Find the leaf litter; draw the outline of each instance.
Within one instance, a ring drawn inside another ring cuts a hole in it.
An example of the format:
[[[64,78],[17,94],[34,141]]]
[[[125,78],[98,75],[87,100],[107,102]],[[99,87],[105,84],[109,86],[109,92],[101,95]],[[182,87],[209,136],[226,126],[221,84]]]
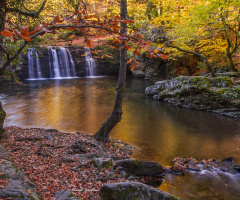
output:
[[[11,127],[6,127],[5,130],[6,138],[1,142],[12,157],[14,162],[36,185],[39,193],[43,199],[54,199],[54,194],[61,190],[69,190],[77,197],[83,199],[99,199],[99,191],[102,186],[107,183],[112,183],[126,181],[126,177],[123,177],[118,169],[108,168],[103,168],[95,167],[92,162],[92,157],[108,157],[112,158],[112,161],[116,160],[129,158],[134,147],[119,140],[112,140],[108,143],[105,144],[97,141],[91,136],[80,133],[64,133],[54,129],[27,128]],[[145,182],[142,178],[141,182]]]

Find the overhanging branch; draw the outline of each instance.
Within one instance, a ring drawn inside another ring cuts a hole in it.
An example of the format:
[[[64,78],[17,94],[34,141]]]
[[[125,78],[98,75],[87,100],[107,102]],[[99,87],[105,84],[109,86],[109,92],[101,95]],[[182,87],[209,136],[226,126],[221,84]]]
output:
[[[15,8],[6,8],[6,12],[15,12],[21,15],[32,17],[38,17],[39,15],[42,11],[47,1],[48,0],[44,0],[44,1],[41,6],[39,10],[36,12],[25,12],[19,9]]]

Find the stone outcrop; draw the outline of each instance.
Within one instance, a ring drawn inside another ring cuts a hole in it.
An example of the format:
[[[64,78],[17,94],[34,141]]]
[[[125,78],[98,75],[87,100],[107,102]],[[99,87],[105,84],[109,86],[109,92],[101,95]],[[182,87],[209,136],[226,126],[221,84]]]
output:
[[[125,171],[129,174],[132,174],[138,176],[153,176],[151,177],[158,176],[162,176],[164,172],[162,165],[156,162],[150,161],[142,161],[129,159],[126,159],[117,161],[115,167],[120,166],[122,167],[124,171]]]
[[[0,163],[1,161],[0,170],[0,174],[1,172],[0,179],[1,179],[0,186],[1,184],[0,191],[0,197],[5,198],[9,198],[19,200],[31,200],[33,199],[38,200],[39,198],[37,193],[36,192],[37,188],[36,187],[23,172],[20,171],[19,168],[10,161],[11,159],[10,155],[7,152],[1,145],[0,148]]]
[[[100,196],[102,200],[176,200],[179,199],[170,194],[166,192],[162,191],[156,189],[141,183],[133,182],[128,182],[112,183],[106,184],[100,188]]]
[[[151,86],[145,89],[145,94],[149,96],[153,96],[154,99],[164,101],[176,106],[192,109],[204,110],[226,115],[226,116],[240,118],[240,83],[227,76],[212,77],[196,76],[189,77],[187,76],[180,76],[171,80],[169,80],[156,82],[154,86]]]

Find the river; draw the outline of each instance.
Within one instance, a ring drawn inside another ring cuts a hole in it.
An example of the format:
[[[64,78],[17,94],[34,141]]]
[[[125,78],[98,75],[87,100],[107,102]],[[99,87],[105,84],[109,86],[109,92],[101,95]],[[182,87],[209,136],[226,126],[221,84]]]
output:
[[[145,88],[153,83],[147,80],[128,78],[126,95],[123,108],[123,119],[113,130],[110,136],[115,139],[119,139],[138,147],[132,156],[132,158],[143,160],[149,160],[158,162],[164,166],[169,166],[172,159],[176,157],[193,157],[197,159],[202,158],[208,159],[213,158],[220,159],[233,156],[235,163],[240,163],[240,120],[226,117],[212,113],[201,111],[183,109],[171,106],[165,103],[153,100],[149,97],[145,97],[144,92]],[[89,134],[94,134],[111,113],[113,107],[115,96],[117,77],[100,77],[96,78],[54,79],[43,80],[26,81],[27,88],[21,91],[13,92],[0,85],[0,98],[7,113],[7,117],[5,121],[5,126],[35,127],[44,128],[52,128],[67,132],[83,132]],[[205,173],[201,174],[192,172],[184,176],[166,175],[163,183],[160,188],[173,194],[185,200],[196,199],[237,199],[240,195],[240,175],[234,175],[230,174],[222,176],[214,173],[209,174]]]

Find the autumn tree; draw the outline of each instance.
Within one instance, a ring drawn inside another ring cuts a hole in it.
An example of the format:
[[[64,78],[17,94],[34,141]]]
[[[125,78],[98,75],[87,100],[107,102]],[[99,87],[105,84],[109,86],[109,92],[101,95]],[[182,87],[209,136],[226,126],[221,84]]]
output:
[[[116,90],[116,94],[114,107],[112,113],[108,119],[106,120],[98,131],[94,136],[96,139],[105,142],[109,139],[109,135],[111,131],[115,126],[117,123],[121,121],[123,112],[122,109],[123,99],[125,91],[126,83],[127,62],[127,50],[125,46],[125,41],[121,41],[123,42],[120,45],[120,59],[119,76]],[[121,11],[120,16],[121,14],[121,20],[127,20],[127,0],[121,0]],[[127,24],[125,23],[121,23],[121,27],[122,27],[121,32],[122,36],[127,34]]]

